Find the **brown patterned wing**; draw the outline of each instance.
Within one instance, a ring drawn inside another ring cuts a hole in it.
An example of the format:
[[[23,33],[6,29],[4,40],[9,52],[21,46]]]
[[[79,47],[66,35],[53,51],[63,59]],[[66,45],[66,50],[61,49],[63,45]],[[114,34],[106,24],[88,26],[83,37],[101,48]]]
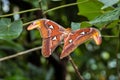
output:
[[[72,32],[68,34],[69,35],[65,38],[64,39],[64,45],[63,50],[61,54],[60,59],[61,59],[67,56],[73,51],[81,44],[87,41],[87,40],[94,39],[94,41],[95,41],[97,45],[101,44],[102,39],[101,41],[101,35],[99,31],[97,29],[93,28],[83,28],[85,29],[80,29]]]
[[[63,39],[63,36],[62,35],[58,35],[53,37],[47,38],[43,38],[42,49],[42,55],[45,57],[49,57],[51,54],[60,43]]]
[[[32,24],[26,29],[31,30],[35,28],[37,28],[40,32],[42,39],[43,37],[42,49],[42,53],[44,57],[49,57],[54,50],[59,44],[63,39],[64,33],[65,33],[65,29],[61,26],[53,21],[46,19],[39,19],[41,20],[37,20],[32,23]]]
[[[32,30],[36,28],[40,31],[42,39],[43,38],[54,37],[54,36],[63,34],[65,32],[65,28],[64,28],[60,25],[56,23],[53,21],[46,19],[42,19],[34,21],[31,25],[28,26],[27,30]]]

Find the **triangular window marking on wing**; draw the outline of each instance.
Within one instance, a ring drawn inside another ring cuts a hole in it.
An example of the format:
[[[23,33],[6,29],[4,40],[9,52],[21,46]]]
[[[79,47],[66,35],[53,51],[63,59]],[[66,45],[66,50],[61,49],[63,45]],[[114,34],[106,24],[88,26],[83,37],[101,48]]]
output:
[[[72,43],[73,40],[71,39],[70,38],[69,43]]]
[[[84,32],[79,33],[82,35],[85,35],[87,33],[83,31]]]
[[[55,35],[52,39],[53,41],[57,40],[57,37]]]
[[[51,24],[49,27],[50,29],[54,29],[54,28]]]

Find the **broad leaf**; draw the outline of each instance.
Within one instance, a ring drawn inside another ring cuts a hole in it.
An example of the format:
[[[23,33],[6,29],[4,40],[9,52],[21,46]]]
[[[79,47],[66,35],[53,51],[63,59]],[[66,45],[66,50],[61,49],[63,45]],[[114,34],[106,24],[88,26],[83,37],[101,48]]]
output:
[[[95,19],[91,21],[90,20],[90,24],[93,24],[97,26],[103,26],[105,24],[111,23],[112,21],[119,20],[120,12],[120,7],[119,7],[114,10],[106,13],[100,16],[99,16]]]
[[[79,11],[78,14],[81,15],[82,15],[86,17],[90,20],[94,19],[95,17],[102,14],[101,7],[104,5],[102,3],[96,0],[89,0],[81,4],[78,4]],[[83,0],[77,0],[77,2],[83,2]]]
[[[20,20],[16,20],[18,21],[11,22],[11,20],[6,18],[4,18],[0,20],[0,39],[15,39],[16,38],[21,34],[22,30],[22,21]]]
[[[71,25],[72,30],[76,30],[82,28],[86,28],[92,26],[88,21],[85,21],[80,23],[72,22]]]
[[[83,21],[85,22],[81,22],[80,25],[81,28],[86,28],[92,26],[88,21]]]
[[[106,9],[104,8],[110,7],[117,3],[118,2],[120,1],[118,0],[98,0],[104,4],[104,6],[100,9]]]
[[[71,25],[72,30],[75,30],[80,29],[80,23],[78,23],[72,22]]]

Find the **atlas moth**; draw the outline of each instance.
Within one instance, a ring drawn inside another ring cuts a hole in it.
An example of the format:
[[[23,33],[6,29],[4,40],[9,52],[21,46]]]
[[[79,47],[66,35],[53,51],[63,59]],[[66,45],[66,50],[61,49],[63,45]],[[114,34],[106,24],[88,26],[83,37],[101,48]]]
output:
[[[81,44],[87,41],[88,40],[93,39],[97,45],[100,45],[102,41],[101,35],[99,31],[100,30],[98,30],[94,28],[84,28],[73,31],[69,28],[66,29],[60,25],[53,21],[48,19],[40,19],[35,21],[30,25],[28,26],[27,30],[32,30],[36,28],[38,29],[40,33],[42,38],[43,38],[42,43],[42,55],[45,57],[49,57],[55,49],[61,42],[63,40],[64,40],[64,44],[62,52],[60,56],[60,59],[62,59],[67,56],[72,52]]]

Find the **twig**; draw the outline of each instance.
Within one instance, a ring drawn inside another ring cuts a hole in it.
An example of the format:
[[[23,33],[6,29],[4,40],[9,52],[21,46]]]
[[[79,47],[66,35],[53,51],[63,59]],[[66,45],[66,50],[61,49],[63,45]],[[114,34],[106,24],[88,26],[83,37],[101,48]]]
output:
[[[36,20],[32,20],[34,21],[30,21],[23,24],[23,26],[25,26],[29,24],[30,24]]]
[[[44,11],[42,7],[42,0],[38,0],[39,4],[39,6],[41,9],[41,11],[43,18],[46,18],[46,15],[42,13],[44,12]]]
[[[102,37],[114,38],[118,38],[118,36],[108,35],[102,35]]]
[[[77,74],[79,78],[79,80],[84,80],[78,69],[76,65],[72,59],[70,55],[68,56],[69,58],[69,60],[75,70],[75,71]]]
[[[58,9],[67,7],[72,6],[79,4],[83,4],[88,1],[90,0],[85,0],[81,2],[72,3],[59,6],[45,11],[44,10],[43,14],[49,13],[47,12],[53,11]]]
[[[22,11],[9,14],[3,15],[0,16],[0,19],[2,17],[6,17],[11,16],[15,14],[20,14],[33,11],[40,10],[40,8],[33,8],[35,9],[31,9]]]
[[[17,53],[13,55],[8,56],[1,58],[0,57],[0,62],[3,61],[13,58],[14,58],[21,55],[26,54],[30,52],[31,52],[41,49],[41,46],[37,47],[24,51]]]

